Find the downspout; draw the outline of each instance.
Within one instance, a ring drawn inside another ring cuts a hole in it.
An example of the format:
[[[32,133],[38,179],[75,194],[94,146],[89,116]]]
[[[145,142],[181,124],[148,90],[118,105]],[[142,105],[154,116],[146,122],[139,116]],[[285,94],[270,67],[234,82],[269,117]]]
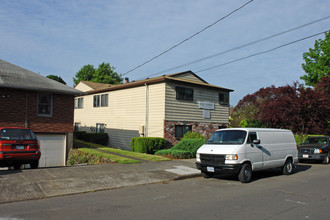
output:
[[[145,85],[146,86],[145,89],[145,124],[144,133],[144,137],[147,137],[148,127],[148,86],[146,82]]]
[[[28,96],[26,93],[26,101],[25,116],[25,128],[28,128]]]

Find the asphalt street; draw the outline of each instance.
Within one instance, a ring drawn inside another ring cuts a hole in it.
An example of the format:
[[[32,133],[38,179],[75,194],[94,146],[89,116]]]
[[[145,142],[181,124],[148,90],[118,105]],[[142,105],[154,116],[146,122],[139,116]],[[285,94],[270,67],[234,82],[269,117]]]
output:
[[[221,175],[210,179],[200,177],[135,186],[96,192],[42,199],[0,204],[0,219],[104,219],[329,219],[330,195],[329,185],[330,179],[330,165],[316,164],[299,164],[295,173],[289,176],[281,175],[280,170],[273,170],[254,173],[253,182],[246,184],[242,184],[234,177]]]

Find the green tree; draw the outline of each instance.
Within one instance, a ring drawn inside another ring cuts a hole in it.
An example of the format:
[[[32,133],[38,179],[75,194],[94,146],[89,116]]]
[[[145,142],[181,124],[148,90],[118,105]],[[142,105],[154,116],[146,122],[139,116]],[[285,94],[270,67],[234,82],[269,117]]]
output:
[[[66,85],[66,83],[60,76],[52,75],[48,75],[47,78],[51,79]]]
[[[105,83],[110,84],[118,84],[123,81],[122,80],[121,75],[119,75],[116,71],[115,73],[115,68],[109,65],[111,64],[107,63],[104,63],[103,61],[103,63],[99,65],[97,71],[96,69],[96,74],[93,80],[95,82]]]
[[[74,86],[78,84],[81,81],[89,81],[101,83],[112,84],[118,84],[123,81],[122,80],[121,75],[116,72],[115,73],[115,68],[109,65],[111,64],[107,63],[104,63],[103,61],[103,63],[99,65],[97,69],[93,67],[95,66],[89,64],[84,66],[76,73],[74,79],[73,77],[74,85]]]
[[[81,81],[92,81],[93,77],[94,78],[96,70],[95,69],[93,65],[87,64],[89,65],[85,65],[76,73],[74,79],[73,77],[74,85],[75,86]]]
[[[320,80],[323,76],[325,76],[330,73],[330,32],[325,33],[325,39],[323,40],[320,39],[315,41],[314,48],[310,48],[308,53],[307,51],[303,54],[303,58],[306,62],[302,64],[302,67],[306,73],[306,74],[301,77],[300,78],[305,81],[305,84],[314,87]]]

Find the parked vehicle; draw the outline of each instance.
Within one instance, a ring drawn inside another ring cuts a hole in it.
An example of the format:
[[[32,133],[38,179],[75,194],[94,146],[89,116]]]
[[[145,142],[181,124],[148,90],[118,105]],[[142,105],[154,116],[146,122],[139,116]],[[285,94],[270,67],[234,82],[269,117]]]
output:
[[[20,169],[22,164],[30,164],[30,167],[34,169],[38,168],[39,160],[41,155],[40,150],[39,144],[35,135],[32,130],[24,128],[20,128],[0,127],[0,167],[7,167],[14,166],[15,169]]]
[[[228,173],[238,175],[239,180],[243,183],[251,182],[252,171],[256,171],[261,170],[281,167],[283,174],[288,175],[293,172],[294,165],[298,163],[298,155],[297,146],[293,135],[291,131],[282,129],[238,128],[231,128],[227,129],[218,129],[205,144],[198,149],[196,156],[196,167],[201,171],[202,175],[206,178],[212,177],[215,173]]]
[[[303,144],[298,147],[298,151],[299,161],[305,161],[303,160],[310,161],[314,160],[317,161],[321,161],[325,164],[329,164],[330,150],[330,137],[328,136],[318,136],[316,137],[308,137]]]

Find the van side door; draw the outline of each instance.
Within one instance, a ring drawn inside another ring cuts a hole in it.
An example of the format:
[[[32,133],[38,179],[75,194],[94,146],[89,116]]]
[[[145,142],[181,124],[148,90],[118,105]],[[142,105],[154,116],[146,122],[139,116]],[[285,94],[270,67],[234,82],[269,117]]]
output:
[[[254,140],[258,140],[258,137],[257,132],[249,132],[247,141],[245,146],[246,158],[251,161],[253,170],[258,170],[263,168],[263,154],[261,146],[258,144],[254,144],[253,142]]]

